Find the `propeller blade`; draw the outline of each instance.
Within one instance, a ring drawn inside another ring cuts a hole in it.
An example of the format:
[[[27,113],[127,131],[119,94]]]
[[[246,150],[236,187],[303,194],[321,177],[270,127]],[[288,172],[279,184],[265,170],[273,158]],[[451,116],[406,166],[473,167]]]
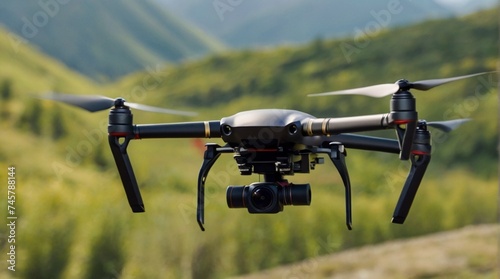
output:
[[[411,87],[418,90],[422,90],[425,91],[444,84],[451,82],[468,78],[481,75],[488,74],[496,72],[494,71],[490,72],[486,72],[478,73],[467,75],[460,76],[447,78],[437,79],[433,79],[425,80],[414,82],[411,83]]]
[[[455,81],[486,74],[496,73],[496,71],[491,71],[489,72],[485,72],[466,75],[454,77],[438,79],[434,79],[424,80],[413,82],[406,82],[401,85],[397,82],[393,84],[381,84],[358,88],[343,90],[321,93],[310,94],[307,96],[319,96],[342,95],[362,95],[379,98],[387,96],[395,93],[399,91],[401,86],[407,86],[414,89],[419,90],[425,91],[444,84]]]
[[[56,93],[54,92],[41,97],[44,99],[47,99],[61,102],[84,109],[88,111],[93,112],[99,111],[111,108],[114,104],[114,100],[110,98],[104,96],[94,95],[85,95],[83,96],[66,94]]]
[[[198,114],[194,112],[192,112],[175,110],[162,108],[146,105],[134,103],[125,102],[124,104],[129,107],[132,108],[145,111],[160,113],[189,116],[195,116]]]
[[[84,109],[91,112],[95,112],[104,110],[109,109],[115,105],[115,100],[104,96],[96,95],[76,95],[56,93],[52,92],[52,93],[43,96],[40,98],[46,99],[53,100],[61,102]],[[135,103],[124,102],[123,104],[128,107],[145,111],[169,114],[189,116],[196,116],[197,114],[193,112],[175,110],[156,107]]]
[[[358,88],[321,93],[309,94],[308,96],[312,97],[319,96],[342,95],[363,95],[367,96],[380,98],[395,93],[399,90],[399,86],[396,84],[380,84],[376,85]]]
[[[437,129],[441,130],[445,132],[449,132],[457,128],[464,123],[465,123],[471,120],[472,119],[466,118],[468,119],[458,119],[446,121],[442,121],[428,122],[427,123],[428,126],[433,127]]]

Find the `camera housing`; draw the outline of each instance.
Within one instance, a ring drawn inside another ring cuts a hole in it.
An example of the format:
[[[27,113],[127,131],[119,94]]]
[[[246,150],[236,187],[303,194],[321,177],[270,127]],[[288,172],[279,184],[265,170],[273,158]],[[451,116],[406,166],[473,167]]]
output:
[[[227,203],[229,208],[247,208],[249,213],[277,213],[283,210],[284,205],[310,205],[311,201],[311,190],[309,184],[293,184],[273,182],[256,182],[249,185],[243,186],[228,186],[226,192]]]

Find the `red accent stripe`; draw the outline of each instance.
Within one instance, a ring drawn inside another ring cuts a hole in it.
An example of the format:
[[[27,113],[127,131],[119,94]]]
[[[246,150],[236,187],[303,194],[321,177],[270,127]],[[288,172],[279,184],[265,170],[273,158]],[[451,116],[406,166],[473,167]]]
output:
[[[430,153],[422,151],[416,150],[411,152],[413,153],[411,154],[418,155],[429,155]]]
[[[412,121],[413,120],[395,120],[394,123],[399,125],[400,124],[406,124]]]

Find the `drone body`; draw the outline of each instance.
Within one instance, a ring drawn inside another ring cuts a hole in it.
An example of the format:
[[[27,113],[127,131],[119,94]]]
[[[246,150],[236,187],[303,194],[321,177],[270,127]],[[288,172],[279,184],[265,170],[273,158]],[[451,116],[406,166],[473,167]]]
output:
[[[230,208],[247,208],[250,213],[276,213],[282,211],[284,205],[309,205],[311,201],[311,190],[309,184],[294,184],[283,178],[297,173],[308,173],[324,161],[321,155],[329,158],[339,173],[345,187],[346,221],[347,228],[351,230],[351,185],[345,161],[346,148],[350,148],[398,154],[400,160],[410,160],[411,166],[393,215],[392,222],[401,224],[405,221],[417,191],[431,158],[431,141],[428,125],[448,132],[467,120],[463,119],[439,122],[429,122],[418,120],[415,99],[409,89],[426,90],[442,84],[483,74],[479,73],[460,77],[422,81],[411,83],[405,80],[400,80],[394,84],[386,84],[335,92],[323,93],[314,95],[360,94],[375,97],[381,97],[392,94],[389,113],[337,118],[318,118],[298,110],[274,109],[262,109],[246,111],[218,120],[155,124],[134,124],[130,108],[187,115],[192,113],[162,109],[126,102],[121,98],[114,100],[106,97],[94,96],[78,96],[58,94],[52,95],[47,98],[94,111],[111,108],[109,115],[108,139],[128,200],[133,212],[144,212],[145,208],[127,151],[130,140],[154,138],[221,138],[225,143],[224,147],[214,143],[207,144],[198,178],[197,221],[204,231],[204,199],[205,182],[210,169],[222,153],[232,153],[241,175],[261,174],[265,181],[252,183],[246,186],[229,186],[226,193],[227,203]],[[390,139],[358,135],[354,133],[384,129],[396,129],[396,139]]]

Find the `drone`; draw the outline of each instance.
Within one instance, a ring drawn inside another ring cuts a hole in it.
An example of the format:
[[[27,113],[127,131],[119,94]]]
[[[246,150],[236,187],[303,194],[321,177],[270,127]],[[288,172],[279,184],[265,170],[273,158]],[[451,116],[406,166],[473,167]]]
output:
[[[131,109],[190,116],[195,113],[160,108],[128,102],[121,98],[114,99],[96,95],[75,95],[56,93],[48,94],[42,98],[61,102],[93,112],[109,109],[108,141],[130,206],[134,213],[146,211],[127,150],[131,140],[158,138],[221,138],[226,144],[207,143],[197,183],[197,219],[200,229],[204,231],[205,184],[209,171],[222,153],[232,153],[241,175],[247,176],[253,173],[263,175],[264,181],[241,186],[228,186],[226,192],[228,208],[246,208],[249,213],[279,213],[286,205],[311,205],[311,188],[309,184],[293,184],[283,177],[301,173],[309,173],[318,164],[324,163],[324,156],[329,158],[339,173],[344,185],[347,229],[352,230],[351,195],[351,184],[345,158],[347,148],[398,154],[400,160],[410,160],[411,166],[392,217],[392,223],[403,224],[408,214],[431,158],[431,136],[428,126],[448,132],[470,119],[430,122],[419,120],[416,108],[416,100],[410,91],[412,89],[425,91],[446,83],[491,73],[484,72],[450,78],[425,80],[414,82],[402,79],[390,84],[382,84],[346,90],[312,94],[308,96],[349,95],[362,95],[379,98],[391,95],[389,113],[346,117],[318,118],[300,111],[285,109],[260,109],[245,111],[217,120],[154,124],[134,124]],[[355,134],[360,132],[395,129],[396,139],[392,139]]]

